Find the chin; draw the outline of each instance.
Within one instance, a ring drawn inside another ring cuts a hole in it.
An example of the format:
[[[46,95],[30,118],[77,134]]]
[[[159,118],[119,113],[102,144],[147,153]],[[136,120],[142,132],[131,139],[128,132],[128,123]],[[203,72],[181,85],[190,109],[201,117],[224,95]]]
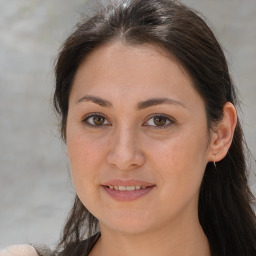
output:
[[[100,227],[106,228],[113,231],[129,235],[130,234],[138,234],[146,232],[150,229],[151,224],[150,226],[151,221],[146,217],[145,218],[145,213],[143,214],[137,214],[133,213],[128,215],[127,214],[123,214],[118,216],[116,216],[112,219],[108,219],[104,218],[103,220],[100,220]]]

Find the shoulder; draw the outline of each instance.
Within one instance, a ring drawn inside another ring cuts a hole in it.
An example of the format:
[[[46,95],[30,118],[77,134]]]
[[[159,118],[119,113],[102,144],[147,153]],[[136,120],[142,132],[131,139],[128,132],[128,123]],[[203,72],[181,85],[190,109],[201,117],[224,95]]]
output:
[[[24,244],[20,245],[16,245],[5,248],[7,249],[1,250],[0,251],[0,256],[38,256],[38,255],[36,251],[33,246],[27,244]]]
[[[52,256],[53,254],[49,247],[43,244],[35,244],[31,245],[27,244],[24,244],[20,245],[16,245],[5,248],[7,249],[1,250],[0,251],[0,256]]]

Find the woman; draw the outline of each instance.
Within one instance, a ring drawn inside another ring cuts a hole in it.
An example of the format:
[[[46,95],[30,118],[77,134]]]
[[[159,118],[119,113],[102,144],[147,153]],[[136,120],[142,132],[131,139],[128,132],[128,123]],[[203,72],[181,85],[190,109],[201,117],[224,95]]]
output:
[[[65,42],[56,63],[56,85],[54,97],[54,105],[61,118],[61,133],[66,145],[72,177],[77,196],[64,229],[60,243],[53,254],[58,255],[166,255],[225,256],[232,255],[251,256],[256,255],[256,222],[255,215],[250,204],[254,198],[248,186],[242,129],[236,111],[237,100],[224,55],[213,34],[202,18],[180,3],[169,0],[131,0],[112,5],[79,24],[74,32]],[[38,254],[43,254],[37,247]]]

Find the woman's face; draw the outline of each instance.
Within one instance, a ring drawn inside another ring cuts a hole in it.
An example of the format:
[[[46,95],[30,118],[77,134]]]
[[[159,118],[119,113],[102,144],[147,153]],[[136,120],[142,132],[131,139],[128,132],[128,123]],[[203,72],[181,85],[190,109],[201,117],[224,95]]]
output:
[[[129,46],[117,42],[102,47],[91,53],[80,66],[76,74],[70,96],[66,135],[67,153],[69,158],[73,182],[78,196],[82,202],[93,215],[99,219],[101,227],[128,233],[138,233],[165,227],[197,218],[197,209],[199,190],[209,155],[207,123],[204,102],[192,85],[190,78],[175,60],[153,45]]]

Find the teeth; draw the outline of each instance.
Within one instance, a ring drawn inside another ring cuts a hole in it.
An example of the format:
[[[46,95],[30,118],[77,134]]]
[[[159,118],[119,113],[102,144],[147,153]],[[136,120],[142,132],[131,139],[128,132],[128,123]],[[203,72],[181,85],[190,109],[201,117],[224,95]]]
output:
[[[135,190],[135,186],[127,186],[126,189],[128,191],[130,191]]]
[[[109,186],[108,185],[109,189],[113,190],[126,191],[131,191],[135,190],[144,189],[147,187],[145,186]]]

